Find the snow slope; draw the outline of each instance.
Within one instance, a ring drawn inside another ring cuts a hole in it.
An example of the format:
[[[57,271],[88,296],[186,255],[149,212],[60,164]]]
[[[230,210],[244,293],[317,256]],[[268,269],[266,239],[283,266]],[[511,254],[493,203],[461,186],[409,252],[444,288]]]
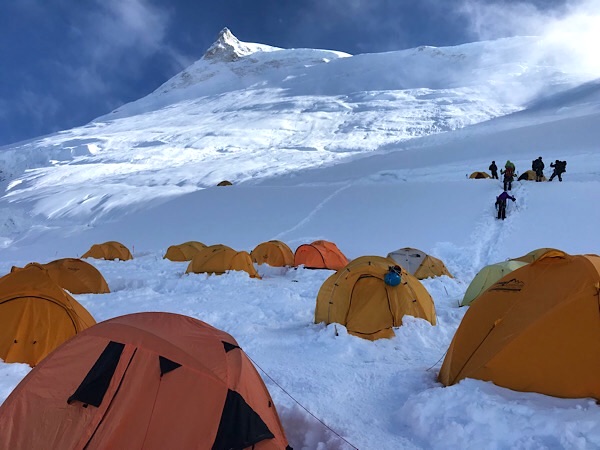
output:
[[[111,294],[74,296],[99,320],[139,311],[169,311],[196,317],[232,334],[258,366],[273,397],[292,446],[297,449],[412,449],[481,448],[510,449],[600,448],[600,410],[593,399],[559,399],[532,393],[518,393],[473,379],[445,388],[435,380],[438,368],[466,309],[457,306],[472,277],[484,265],[521,255],[537,247],[556,247],[572,253],[600,253],[599,224],[600,111],[599,86],[593,76],[565,71],[560,64],[536,57],[534,37],[469,44],[449,49],[424,48],[383,54],[350,56],[322,50],[286,50],[237,42],[224,34],[223,47],[237,56],[222,61],[203,60],[147,97],[89,125],[2,149],[0,159],[11,174],[3,183],[8,189],[0,201],[0,274],[8,273],[11,266],[81,255],[94,243],[117,239],[133,250],[135,260],[123,262],[89,260],[107,277]],[[193,239],[209,244],[222,243],[247,251],[264,240],[281,239],[292,247],[321,238],[335,241],[347,256],[384,255],[398,247],[414,246],[441,258],[456,278],[440,277],[422,282],[435,300],[439,325],[408,317],[393,339],[369,342],[347,334],[343,326],[313,324],[315,300],[320,286],[332,272],[261,267],[262,281],[235,272],[220,276],[184,275],[186,264],[162,260],[167,246]],[[521,172],[538,156],[569,161],[563,183],[516,182],[506,221],[495,220],[493,201],[502,189],[498,180],[469,180],[466,175],[511,158]],[[25,365],[0,363],[0,397],[2,401],[29,370]],[[531,94],[514,103],[506,101],[506,93],[518,85]],[[236,182],[230,187],[213,186],[224,177]],[[333,429],[333,433],[303,409],[296,401]],[[203,74],[214,73],[205,87]]]

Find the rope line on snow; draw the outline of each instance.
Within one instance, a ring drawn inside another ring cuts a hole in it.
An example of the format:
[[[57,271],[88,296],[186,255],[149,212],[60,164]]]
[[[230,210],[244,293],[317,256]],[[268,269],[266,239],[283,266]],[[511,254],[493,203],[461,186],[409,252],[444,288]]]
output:
[[[253,364],[261,370],[272,382],[288,396],[298,405],[330,431],[355,450],[360,450],[355,446],[330,427],[305,407],[299,402],[288,392],[278,383],[261,367],[246,353],[246,354]]]
[[[432,366],[425,370],[428,371],[429,371],[436,366],[437,366],[438,363],[444,358],[447,353],[447,350],[438,360],[437,362],[432,365]]]

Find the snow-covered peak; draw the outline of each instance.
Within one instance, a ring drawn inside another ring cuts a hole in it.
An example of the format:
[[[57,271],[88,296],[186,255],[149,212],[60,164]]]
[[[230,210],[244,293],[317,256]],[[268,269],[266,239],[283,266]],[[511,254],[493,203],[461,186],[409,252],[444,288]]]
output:
[[[268,51],[279,50],[278,48],[265,45],[241,42],[237,39],[227,27],[224,27],[220,32],[216,40],[209,48],[206,52],[203,57],[204,60],[213,61],[228,62],[235,61],[242,57],[249,55],[258,51]]]

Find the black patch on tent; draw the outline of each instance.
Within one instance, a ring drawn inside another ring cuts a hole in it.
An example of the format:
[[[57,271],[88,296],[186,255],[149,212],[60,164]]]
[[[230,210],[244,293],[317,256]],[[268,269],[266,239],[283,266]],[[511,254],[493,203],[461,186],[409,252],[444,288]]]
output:
[[[182,365],[178,363],[170,360],[162,356],[159,356],[160,371],[161,377],[165,374],[170,372],[176,369]]]
[[[274,436],[260,417],[246,402],[240,394],[232,390],[228,390],[225,404],[223,410],[217,434],[212,450],[242,450],[264,440],[274,438]]]
[[[240,348],[239,346],[223,341],[222,341],[226,353],[227,353],[232,350]]]
[[[83,403],[99,407],[109,386],[110,382],[115,371],[124,348],[125,344],[110,341],[73,395],[71,395],[67,401],[68,405],[75,401],[79,401]]]

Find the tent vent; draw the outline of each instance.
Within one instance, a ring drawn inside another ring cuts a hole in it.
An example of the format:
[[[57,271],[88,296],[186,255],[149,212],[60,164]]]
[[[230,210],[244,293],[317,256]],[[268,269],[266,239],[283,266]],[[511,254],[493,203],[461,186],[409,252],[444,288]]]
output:
[[[159,356],[160,374],[161,377],[165,374],[170,372],[176,369],[182,365],[178,363],[170,360],[162,356]]]
[[[227,395],[215,441],[212,447],[212,450],[244,449],[264,440],[275,438],[261,418],[246,402],[240,394],[229,389]]]
[[[239,348],[240,348],[239,346],[223,341],[222,341],[226,353],[227,353],[232,350]]]
[[[124,348],[125,344],[110,341],[73,395],[68,398],[67,403],[70,404],[75,401],[79,401],[83,403],[99,407],[109,386],[110,382],[115,371]]]

